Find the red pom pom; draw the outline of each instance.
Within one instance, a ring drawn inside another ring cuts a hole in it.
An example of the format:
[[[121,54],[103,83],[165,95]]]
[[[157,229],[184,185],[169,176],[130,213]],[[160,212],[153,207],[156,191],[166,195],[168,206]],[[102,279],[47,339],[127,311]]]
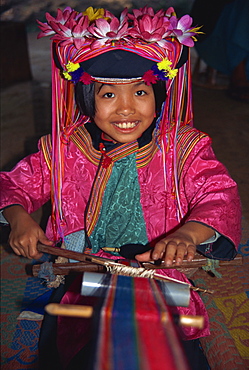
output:
[[[91,75],[86,72],[83,72],[82,77],[81,75],[80,80],[83,84],[87,85],[91,83],[92,82],[92,78]]]
[[[151,70],[148,70],[148,71],[144,73],[143,78],[144,81],[146,85],[150,85],[156,83],[158,79],[156,75],[153,74],[155,73]]]

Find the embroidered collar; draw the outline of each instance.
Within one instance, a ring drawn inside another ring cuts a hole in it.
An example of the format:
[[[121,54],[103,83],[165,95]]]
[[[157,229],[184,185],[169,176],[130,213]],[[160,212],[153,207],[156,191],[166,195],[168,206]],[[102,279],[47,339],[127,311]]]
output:
[[[96,131],[96,125],[93,129],[90,123],[87,127],[83,126],[78,127],[75,131],[70,137],[70,138],[81,151],[89,160],[89,161],[98,166],[102,156],[102,154],[99,148],[99,144],[101,143],[101,130],[97,129]],[[138,168],[146,166],[150,162],[154,155],[158,151],[158,147],[152,134],[153,130],[153,126],[151,126],[149,130],[137,140],[137,154],[136,159]],[[111,143],[110,147],[106,148],[106,153],[113,152],[111,153],[118,152],[118,147],[122,151],[125,144],[116,143]],[[139,148],[139,142],[141,138],[141,140],[145,144]],[[105,141],[105,143],[110,143],[109,141]],[[94,136],[92,131],[95,131]],[[151,138],[149,141],[149,137]]]

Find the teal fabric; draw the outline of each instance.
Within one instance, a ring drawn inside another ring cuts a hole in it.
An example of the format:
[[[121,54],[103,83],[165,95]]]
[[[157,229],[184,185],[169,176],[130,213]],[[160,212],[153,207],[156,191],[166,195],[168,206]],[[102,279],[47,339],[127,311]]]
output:
[[[85,230],[81,230],[76,232],[75,232],[65,236],[64,241],[65,246],[67,250],[73,251],[81,253],[84,251],[85,245]],[[71,259],[69,259],[69,262],[76,262],[75,260]]]
[[[90,241],[92,245],[92,252],[97,253],[101,247],[119,247],[128,243],[140,243],[145,244],[148,242],[145,223],[140,200],[140,190],[136,165],[136,152],[115,162],[113,167],[112,172],[106,187],[101,210],[97,223],[90,237]]]

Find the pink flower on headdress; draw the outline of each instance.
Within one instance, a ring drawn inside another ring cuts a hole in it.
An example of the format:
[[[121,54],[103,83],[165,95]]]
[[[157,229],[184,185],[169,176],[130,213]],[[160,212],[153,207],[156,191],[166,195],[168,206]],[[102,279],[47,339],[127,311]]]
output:
[[[50,39],[60,41],[60,44],[63,46],[70,44],[74,44],[74,45],[78,50],[85,42],[85,38],[90,35],[89,34],[88,29],[89,24],[89,20],[87,16],[80,16],[77,20],[77,21],[73,19],[69,19],[64,25],[59,23],[53,22],[52,20],[51,25],[51,27],[56,30],[56,34]]]
[[[37,37],[40,38],[45,36],[49,36],[54,34],[58,31],[56,26],[51,27],[51,22],[53,22],[53,24],[60,24],[64,25],[69,19],[73,19],[77,20],[80,16],[81,15],[70,7],[67,7],[62,11],[58,9],[56,18],[55,18],[48,13],[46,13],[46,15],[47,23],[43,23],[38,20],[37,21],[39,25],[42,32],[39,33]]]
[[[169,18],[170,17],[173,15],[175,15],[175,11],[173,7],[170,7],[166,10],[164,15]]]
[[[171,33],[171,26],[170,22],[163,17],[158,15],[152,16],[146,14],[138,19],[134,19],[134,28],[130,28],[130,36],[135,38],[139,38],[147,42],[157,42],[159,45],[171,50],[171,44],[164,39]]]
[[[80,49],[86,42],[91,42],[91,49],[95,49],[115,41],[135,45],[140,40],[149,43],[156,43],[161,47],[165,49],[172,50],[172,38],[176,38],[180,43],[189,46],[194,46],[195,35],[199,33],[199,27],[195,28],[191,28],[192,18],[186,15],[177,20],[174,10],[171,6],[167,11],[160,10],[155,13],[152,7],[145,6],[145,7],[133,10],[133,14],[129,14],[126,7],[118,20],[111,12],[103,9],[94,9],[91,7],[87,8],[85,12],[79,13],[70,7],[66,7],[62,12],[59,8],[55,18],[48,13],[46,13],[47,24],[37,21],[41,30],[37,38],[50,35],[52,40],[57,40],[61,46],[70,45],[74,45],[76,49]]]
[[[62,12],[60,9],[58,9],[56,18],[52,17],[49,13],[46,13],[46,17],[49,24],[51,21],[55,21],[57,23],[66,24],[66,22],[70,21],[70,19],[78,20],[76,19],[80,18],[81,14],[74,10],[70,7],[66,7]]]
[[[190,28],[192,24],[192,19],[189,15],[185,15],[178,20],[176,16],[173,16],[169,19],[173,30],[170,36],[175,36],[181,44],[191,47],[194,46],[194,41],[192,37],[196,34],[197,29],[195,28]]]
[[[100,47],[106,43],[110,42],[114,40],[119,40],[121,39],[125,40],[127,35],[128,35],[127,28],[128,30],[128,23],[126,19],[122,19],[121,23],[116,17],[113,17],[110,22],[104,19],[97,19],[94,24],[90,25],[88,29],[88,30],[92,35],[94,37],[98,39],[91,44],[91,48],[94,49]]]
[[[138,9],[133,9],[133,14],[128,14],[129,19],[133,19],[131,20],[137,19],[142,16],[144,15],[148,15],[152,17],[157,16],[162,17],[164,15],[164,11],[162,9],[160,10],[155,14],[153,8],[151,7],[145,6],[145,7]]]

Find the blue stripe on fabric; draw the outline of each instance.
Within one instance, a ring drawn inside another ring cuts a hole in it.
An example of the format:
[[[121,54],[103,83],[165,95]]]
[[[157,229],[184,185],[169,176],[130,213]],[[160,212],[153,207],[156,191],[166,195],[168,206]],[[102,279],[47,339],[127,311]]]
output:
[[[134,299],[133,278],[125,276],[118,276],[112,315],[112,336],[113,358],[113,370],[125,370],[130,369],[134,370],[139,369],[139,362],[136,331],[136,323],[134,319]]]

